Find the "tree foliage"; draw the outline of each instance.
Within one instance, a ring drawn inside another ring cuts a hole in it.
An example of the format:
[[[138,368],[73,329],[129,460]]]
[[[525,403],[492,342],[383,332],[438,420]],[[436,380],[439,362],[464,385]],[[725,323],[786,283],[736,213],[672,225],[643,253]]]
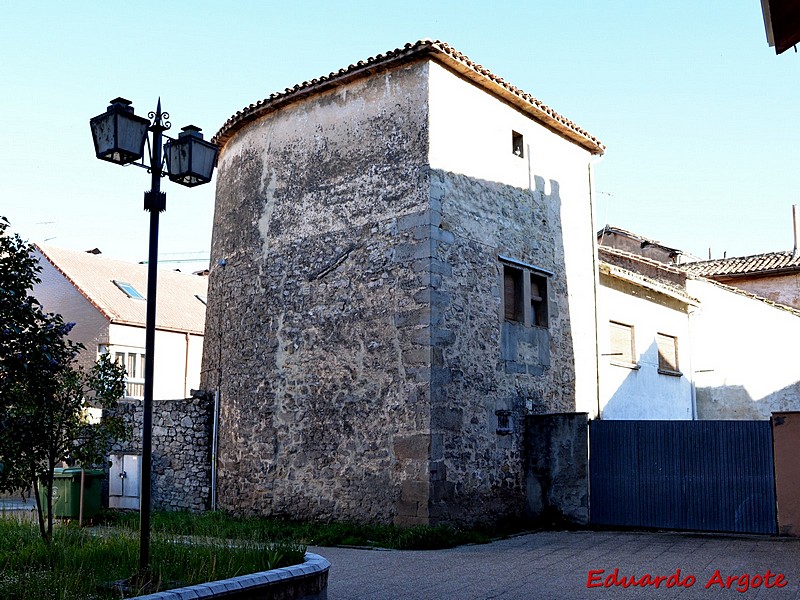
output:
[[[52,495],[54,468],[64,459],[78,460],[83,467],[103,463],[109,444],[115,439],[123,439],[127,433],[120,417],[106,415],[101,421],[91,418],[92,410],[112,409],[124,391],[124,369],[104,354],[89,371],[77,365],[76,358],[83,347],[67,338],[73,324],[64,322],[60,315],[46,312],[30,292],[39,279],[41,268],[33,253],[33,248],[16,234],[9,235],[9,222],[0,216],[0,491],[19,491],[24,495],[39,483],[47,491],[43,500],[36,494],[41,535],[47,542],[52,536]]]

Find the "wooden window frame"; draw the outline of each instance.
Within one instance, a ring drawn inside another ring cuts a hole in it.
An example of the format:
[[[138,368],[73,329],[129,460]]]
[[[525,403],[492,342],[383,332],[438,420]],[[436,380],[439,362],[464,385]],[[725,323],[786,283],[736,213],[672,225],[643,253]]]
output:
[[[679,356],[678,351],[679,349],[677,336],[658,332],[656,338],[658,353],[658,373],[670,376],[682,376],[679,365]]]
[[[509,321],[523,323],[525,322],[524,299],[524,273],[522,269],[517,268],[507,265],[503,265],[503,288],[504,310],[504,318]]]
[[[499,256],[502,266],[503,276],[502,280],[503,316],[506,321],[518,323],[527,327],[536,327],[549,330],[549,319],[550,307],[549,294],[550,284],[548,279],[554,275],[552,272],[518,261],[503,256]]]
[[[535,272],[529,272],[530,286],[531,322],[533,326],[549,328],[548,293],[548,284],[547,277]]]
[[[636,369],[640,368],[637,358],[635,336],[635,327],[629,324],[613,320],[609,320],[609,347],[610,351],[609,355],[611,364],[619,366]],[[630,350],[629,360],[626,360],[626,355],[621,352],[621,356],[615,351],[616,349],[613,339],[613,332],[616,327],[619,330],[629,332]]]

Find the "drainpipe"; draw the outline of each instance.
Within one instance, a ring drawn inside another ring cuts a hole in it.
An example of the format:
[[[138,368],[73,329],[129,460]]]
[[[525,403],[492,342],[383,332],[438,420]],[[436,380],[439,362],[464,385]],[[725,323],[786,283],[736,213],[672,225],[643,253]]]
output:
[[[219,387],[214,394],[214,406],[212,432],[211,465],[211,511],[216,510],[217,498],[216,490],[217,486],[217,457],[218,435],[220,396]]]
[[[599,329],[600,325],[598,301],[599,275],[599,267],[596,228],[594,217],[594,167],[602,161],[605,156],[599,155],[591,157],[588,163],[589,189],[592,249],[593,279],[594,318],[595,322],[594,332],[595,354],[596,394],[596,418],[601,419],[601,405],[600,356]]]
[[[214,395],[214,409],[212,429],[211,470],[211,510],[216,510],[217,504],[217,461],[219,422],[221,388],[223,379],[222,372],[222,339],[223,331],[220,317],[220,323],[218,323],[218,341],[217,376],[217,383]],[[227,265],[227,260],[224,258],[218,260],[217,265],[222,269],[221,276],[220,290],[224,292],[225,284],[225,268]]]
[[[189,332],[185,332],[185,347],[184,380],[184,397],[187,397],[187,394],[190,393],[188,385],[189,358],[190,348],[190,336]]]
[[[690,374],[691,416],[692,421],[697,419],[696,374],[694,368],[697,349],[695,347],[693,342],[694,340],[693,330],[694,326],[694,317],[698,309],[690,305],[687,310],[688,332],[689,358],[690,362],[688,372]]]

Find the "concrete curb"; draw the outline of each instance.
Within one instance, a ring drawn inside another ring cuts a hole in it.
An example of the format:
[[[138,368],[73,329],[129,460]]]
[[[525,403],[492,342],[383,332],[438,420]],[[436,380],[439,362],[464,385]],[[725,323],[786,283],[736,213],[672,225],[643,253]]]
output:
[[[287,567],[230,578],[136,597],[137,600],[191,600],[205,598],[219,598],[243,600],[254,598],[266,598],[279,597],[283,599],[324,600],[327,596],[327,582],[330,562],[320,555],[307,552],[304,563]]]

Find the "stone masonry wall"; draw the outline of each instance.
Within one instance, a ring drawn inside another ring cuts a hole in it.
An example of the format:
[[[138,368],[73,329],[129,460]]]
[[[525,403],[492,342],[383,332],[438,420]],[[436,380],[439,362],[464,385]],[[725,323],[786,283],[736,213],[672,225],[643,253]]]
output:
[[[540,523],[550,525],[578,524],[586,526],[589,522],[589,422],[587,413],[565,413],[561,414],[529,415],[525,421],[527,467],[526,471],[527,507],[529,518]]]
[[[210,503],[210,456],[213,401],[194,398],[186,399],[153,401],[152,478],[151,489],[153,508],[157,510],[180,510],[199,511],[206,510]],[[132,440],[112,446],[111,454],[141,454],[141,437],[143,413],[142,401],[125,400],[119,403],[118,408],[132,432]]]
[[[224,257],[228,264],[211,272],[202,387],[222,390],[219,459],[219,506],[233,511],[327,520],[421,523],[428,519],[430,340],[429,280],[430,248],[418,250],[416,225],[427,220],[428,174],[425,161],[427,125],[425,63],[404,66],[285,107],[239,132],[227,145],[220,159],[211,264]]]
[[[444,522],[467,524],[513,518],[525,513],[524,417],[528,414],[576,410],[576,373],[562,216],[592,234],[584,151],[561,151],[570,144],[546,131],[538,152],[563,158],[534,167],[525,179],[513,185],[430,167],[430,62],[409,63],[279,107],[242,128],[227,142],[219,160],[212,265],[224,258],[225,266],[213,270],[209,282],[202,388],[221,391],[218,505],[233,511],[302,518],[416,525]],[[532,265],[546,273],[549,320],[546,326],[517,325],[503,319],[503,256]],[[519,118],[517,111],[491,98],[489,115],[481,108],[452,124],[457,132],[476,130],[475,138],[458,142],[485,153],[495,140],[470,120]],[[574,272],[589,276],[579,287],[584,309],[593,314],[591,236]],[[563,178],[562,182],[536,174],[536,167]],[[449,96],[455,107],[466,91],[463,87]],[[563,188],[574,218],[562,206]]]
[[[432,206],[442,206],[442,231],[447,233],[447,243],[439,243],[436,257],[443,266],[431,319],[442,326],[434,362],[434,377],[440,384],[432,389],[431,430],[438,449],[432,466],[432,517],[438,520],[468,523],[512,518],[525,512],[524,418],[528,414],[574,410],[574,368],[562,241],[558,187],[554,182],[549,193],[545,193],[543,181],[538,181],[535,189],[529,190],[436,170],[431,177]],[[553,273],[547,280],[549,327],[526,326],[504,320],[502,303],[503,267],[499,255],[519,260]],[[507,415],[509,428],[499,428],[498,412]]]

